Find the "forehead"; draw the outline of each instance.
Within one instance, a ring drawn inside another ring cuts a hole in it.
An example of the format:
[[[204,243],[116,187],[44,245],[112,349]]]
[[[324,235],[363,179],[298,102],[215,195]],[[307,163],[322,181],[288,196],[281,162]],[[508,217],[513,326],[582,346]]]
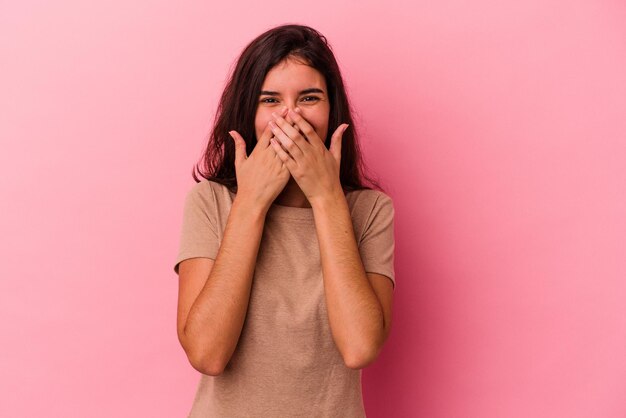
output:
[[[262,88],[263,90],[286,91],[291,89],[296,90],[301,90],[307,88],[316,87],[325,90],[326,84],[323,76],[319,71],[312,67],[291,59],[287,59],[274,66],[266,75]]]

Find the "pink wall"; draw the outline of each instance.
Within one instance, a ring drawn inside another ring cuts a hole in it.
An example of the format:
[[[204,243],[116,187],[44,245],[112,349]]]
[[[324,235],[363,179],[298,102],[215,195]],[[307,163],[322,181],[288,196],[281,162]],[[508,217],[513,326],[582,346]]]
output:
[[[201,151],[227,71],[244,45],[261,32],[282,22],[313,25],[330,38],[359,116],[366,160],[385,183],[396,204],[396,289],[393,332],[378,362],[364,371],[364,394],[369,417],[487,418],[626,417],[626,43],[626,7],[619,1],[398,1],[376,4],[337,2],[226,2],[216,7],[208,2],[65,2],[3,2],[0,13],[0,116],[3,274],[0,284],[1,349],[0,362],[0,417],[183,417],[189,410],[198,376],[187,361],[175,333],[177,279],[171,268],[177,249],[183,198],[191,184],[190,169]]]

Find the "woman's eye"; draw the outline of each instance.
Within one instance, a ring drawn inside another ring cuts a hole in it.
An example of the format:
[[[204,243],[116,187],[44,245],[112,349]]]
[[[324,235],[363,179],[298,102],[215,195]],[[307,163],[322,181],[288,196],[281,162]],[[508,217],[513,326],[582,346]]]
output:
[[[314,96],[307,96],[302,99],[302,100],[308,102],[321,100],[318,97]],[[263,103],[277,103],[275,98],[265,98],[260,100]],[[312,100],[307,100],[307,99],[311,99]]]

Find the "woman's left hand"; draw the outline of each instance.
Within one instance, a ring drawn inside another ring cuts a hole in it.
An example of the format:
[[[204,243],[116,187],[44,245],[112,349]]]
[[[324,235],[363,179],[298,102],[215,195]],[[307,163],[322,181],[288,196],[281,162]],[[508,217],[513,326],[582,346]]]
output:
[[[339,174],[340,172],[342,136],[349,124],[341,124],[332,135],[329,150],[311,125],[304,119],[300,113],[289,110],[288,115],[295,123],[294,127],[277,113],[273,113],[273,119],[270,123],[275,137],[272,141],[272,146],[292,175],[312,206],[315,201],[320,200],[342,191]]]

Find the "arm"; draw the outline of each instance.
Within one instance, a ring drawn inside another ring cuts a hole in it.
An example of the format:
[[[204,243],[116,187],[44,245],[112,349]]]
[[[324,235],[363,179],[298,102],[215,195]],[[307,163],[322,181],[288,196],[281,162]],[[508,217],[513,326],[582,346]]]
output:
[[[329,322],[334,340],[348,367],[355,369],[365,367],[376,359],[389,333],[391,326],[391,312],[393,289],[390,279],[383,275],[365,272],[356,241],[348,205],[345,196],[340,191],[312,204],[320,249],[324,284]]]
[[[247,311],[256,260],[264,226],[266,209],[261,208],[254,202],[241,199],[237,197],[234,201],[225,227],[224,236],[215,260],[201,257],[186,259],[180,263],[178,314],[177,324],[178,338],[194,368],[204,374],[215,375],[221,374],[235,350],[243,325]]]

